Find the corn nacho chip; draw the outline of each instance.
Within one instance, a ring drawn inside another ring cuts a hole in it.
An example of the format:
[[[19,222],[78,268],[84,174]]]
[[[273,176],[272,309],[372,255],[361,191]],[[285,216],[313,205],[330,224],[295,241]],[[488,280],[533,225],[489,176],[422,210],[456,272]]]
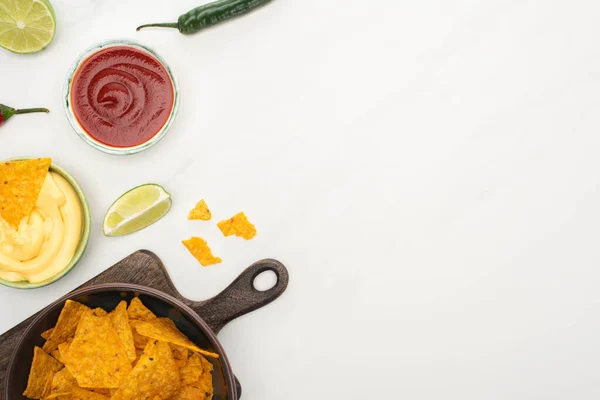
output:
[[[50,394],[45,398],[49,399],[53,399],[58,397],[71,394],[74,387],[78,385],[75,379],[71,374],[67,368],[64,368],[55,374],[52,380]]]
[[[54,375],[50,376],[49,376],[47,380],[43,391],[42,398],[43,399],[48,399],[46,398],[50,395],[51,389],[51,385],[53,378]]]
[[[143,350],[146,346],[148,342],[149,338],[141,335],[137,332],[136,327],[139,323],[143,322],[144,321],[136,320],[130,320],[130,325],[132,329],[132,334],[134,342],[134,346],[136,349],[136,353],[139,357],[137,350]]]
[[[202,362],[197,354],[192,354],[189,359],[186,365],[182,368],[180,368],[180,372],[182,383],[185,385],[189,385],[199,380],[203,372]]]
[[[93,311],[87,311],[81,317],[75,336],[66,356],[66,366],[76,379],[79,386],[85,388],[118,388],[127,375],[131,372],[131,365],[126,352],[119,338],[118,334],[112,325],[108,316],[96,316]]]
[[[246,216],[243,212],[240,212],[232,217],[232,218],[220,221],[217,225],[222,232],[224,236],[228,236],[235,235],[243,238],[249,240],[256,236],[256,229],[254,225],[250,223]]]
[[[198,261],[204,267],[220,263],[222,262],[222,259],[213,255],[211,250],[204,239],[197,237],[193,237],[189,239],[182,241],[184,245],[189,251]]]
[[[67,300],[60,314],[56,325],[46,343],[44,344],[43,349],[48,352],[52,352],[57,348],[59,344],[67,341],[67,339],[72,338],[74,335],[83,312],[90,310],[89,307],[77,302],[71,300]]]
[[[109,397],[100,393],[95,392],[78,387],[74,387],[71,396],[71,400],[108,400]]]
[[[219,358],[218,354],[206,351],[198,347],[176,328],[175,324],[169,319],[161,319],[163,318],[150,321],[143,321],[136,324],[135,328],[140,335],[153,339],[170,343],[187,348],[195,352],[214,358]]]
[[[186,363],[189,356],[189,351],[187,348],[179,346],[176,345],[171,343],[170,346],[172,350],[174,358],[177,360],[186,360]]]
[[[121,301],[115,309],[109,315],[113,326],[116,330],[129,359],[132,363],[137,358],[136,354],[132,329],[129,323],[129,319],[127,311],[127,304],[125,301]]]
[[[43,339],[48,340],[50,336],[51,335],[54,328],[51,328],[45,331],[40,335]]]
[[[214,388],[212,382],[212,374],[209,372],[203,374],[200,380],[190,385],[191,386],[197,388],[206,394],[206,399],[212,399],[214,392]]]
[[[201,376],[199,380],[190,385],[199,389],[206,393],[206,399],[212,399],[214,390],[212,380],[212,372],[214,368],[212,364],[205,358],[201,355],[198,355],[202,364],[203,371]]]
[[[158,399],[162,400],[170,398],[178,391],[180,383],[180,378],[178,369],[173,358],[171,350],[168,343],[156,340],[149,341],[140,359],[129,375],[125,380],[117,392],[113,395],[112,400],[151,399]]]
[[[186,366],[187,366],[187,360],[175,359],[175,361],[177,365],[180,370]]]
[[[68,354],[68,350],[71,342],[72,342],[72,339],[70,339],[66,342],[62,343],[58,346],[58,349],[53,352],[54,356],[55,352],[59,353],[57,355],[58,357],[55,356],[61,363],[66,364],[66,355]]]
[[[188,365],[184,371],[180,370],[183,385],[180,391],[170,400],[194,400],[203,399],[208,400],[213,398],[213,390],[212,375],[213,365],[201,355],[197,354],[193,354],[188,361]],[[197,371],[198,367],[202,370],[201,374],[196,381],[186,384],[192,377],[197,375]],[[194,369],[193,375],[188,372],[193,369]]]
[[[23,395],[31,399],[40,399],[42,398],[49,379],[53,377],[56,372],[63,368],[62,364],[56,360],[40,348],[36,346],[34,349],[34,355],[29,375],[27,387]]]
[[[199,354],[198,355],[202,365],[203,373],[204,374],[208,372],[212,372],[214,368],[213,364],[209,362],[206,358]]]
[[[189,220],[203,220],[207,221],[211,219],[211,213],[204,199],[196,204],[195,208],[190,211],[188,217]]]
[[[50,355],[60,362],[64,364],[61,360],[60,357],[60,353],[58,349],[57,349],[50,353]]]
[[[44,182],[48,173],[52,160],[49,158],[29,160],[13,161],[0,163],[0,216],[11,226],[17,230],[22,219],[30,216],[33,211]]]
[[[104,309],[100,308],[96,308],[92,310],[92,315],[100,317],[107,316],[108,314]]]
[[[169,400],[203,400],[208,399],[205,392],[202,390],[200,388],[188,385],[189,386],[184,386]]]
[[[136,320],[147,321],[157,318],[141,301],[138,297],[134,297],[131,301],[128,308],[127,307],[128,316],[130,320]]]
[[[131,400],[212,399],[212,365],[201,353],[214,357],[219,355],[200,349],[181,332],[171,318],[155,317],[136,297],[129,308],[124,300],[110,313],[100,308],[90,309],[78,303],[67,303],[56,326],[49,336],[60,334],[57,339],[68,335],[59,332],[67,329],[74,317],[76,308],[85,307],[77,322],[74,335],[59,343],[53,353],[56,359],[65,364],[66,368],[41,349],[37,347],[29,379],[35,382],[37,394],[36,400],[107,400],[114,395],[114,400]],[[46,371],[39,368],[41,358],[52,361],[56,367],[43,376],[34,372],[34,365],[39,370]],[[133,315],[148,320],[130,319],[130,310]],[[129,355],[123,342],[123,336],[129,344]],[[134,367],[131,367],[131,354],[135,354]],[[122,330],[131,332],[131,336],[122,334]],[[143,342],[145,346],[144,352],[138,348]]]
[[[111,395],[111,390],[115,391],[115,393],[117,389],[96,388],[91,389],[86,389],[95,393],[96,393],[110,397]]]

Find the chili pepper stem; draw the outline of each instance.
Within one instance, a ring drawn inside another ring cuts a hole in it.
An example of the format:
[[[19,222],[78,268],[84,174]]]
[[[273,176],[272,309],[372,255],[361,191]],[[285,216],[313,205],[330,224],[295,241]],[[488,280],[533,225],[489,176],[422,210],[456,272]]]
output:
[[[157,27],[174,28],[179,29],[179,24],[177,23],[154,23],[152,24],[147,24],[139,26],[136,30],[137,31],[138,31],[144,28],[151,27]]]
[[[36,113],[40,112],[49,113],[49,110],[45,108],[31,108],[27,109],[18,109],[14,111],[14,114],[19,114]]]

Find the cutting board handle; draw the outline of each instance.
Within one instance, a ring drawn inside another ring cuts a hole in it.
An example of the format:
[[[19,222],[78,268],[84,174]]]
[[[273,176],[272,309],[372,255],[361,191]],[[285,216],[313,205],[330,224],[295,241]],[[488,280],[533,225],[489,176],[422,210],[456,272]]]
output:
[[[216,334],[229,322],[236,318],[269,304],[280,296],[287,288],[289,277],[286,267],[278,261],[273,259],[264,259],[253,264],[241,273],[229,286],[216,296],[206,301],[189,304]],[[275,273],[277,280],[274,286],[268,290],[262,291],[255,288],[254,283],[257,276],[266,271],[271,271]]]

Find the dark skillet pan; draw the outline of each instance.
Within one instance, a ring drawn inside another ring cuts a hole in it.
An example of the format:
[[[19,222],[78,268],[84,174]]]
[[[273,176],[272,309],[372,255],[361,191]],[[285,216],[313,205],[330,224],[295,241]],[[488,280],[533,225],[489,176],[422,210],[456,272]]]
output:
[[[200,347],[219,354],[220,359],[208,359],[214,364],[213,380],[215,400],[236,400],[241,398],[241,387],[233,373],[225,352],[216,336],[222,327],[232,320],[267,304],[277,298],[285,291],[288,281],[288,272],[282,264],[274,260],[263,260],[249,267],[227,288],[214,298],[203,302],[192,302],[180,296],[180,299],[155,289],[139,285],[112,283],[91,286],[76,290],[53,303],[39,313],[24,333],[17,345],[10,361],[6,378],[6,400],[27,399],[21,395],[26,387],[33,354],[34,346],[42,346],[44,342],[40,335],[46,330],[54,326],[66,299],[72,299],[93,308],[100,307],[110,311],[122,300],[130,301],[133,296],[139,296],[143,303],[159,317],[169,317],[175,322],[178,328]],[[254,286],[254,280],[261,272],[272,271],[277,275],[277,282],[274,287],[266,291],[258,291]]]

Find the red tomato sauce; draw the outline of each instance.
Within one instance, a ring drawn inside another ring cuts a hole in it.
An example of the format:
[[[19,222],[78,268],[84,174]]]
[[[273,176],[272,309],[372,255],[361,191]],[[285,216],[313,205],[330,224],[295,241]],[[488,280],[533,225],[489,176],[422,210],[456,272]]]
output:
[[[73,111],[79,123],[92,138],[106,145],[117,147],[132,147],[143,144],[153,138],[162,128],[168,120],[174,104],[174,91],[171,79],[164,66],[151,54],[127,45],[104,49],[94,54],[82,62],[75,74],[71,84],[71,103]]]

